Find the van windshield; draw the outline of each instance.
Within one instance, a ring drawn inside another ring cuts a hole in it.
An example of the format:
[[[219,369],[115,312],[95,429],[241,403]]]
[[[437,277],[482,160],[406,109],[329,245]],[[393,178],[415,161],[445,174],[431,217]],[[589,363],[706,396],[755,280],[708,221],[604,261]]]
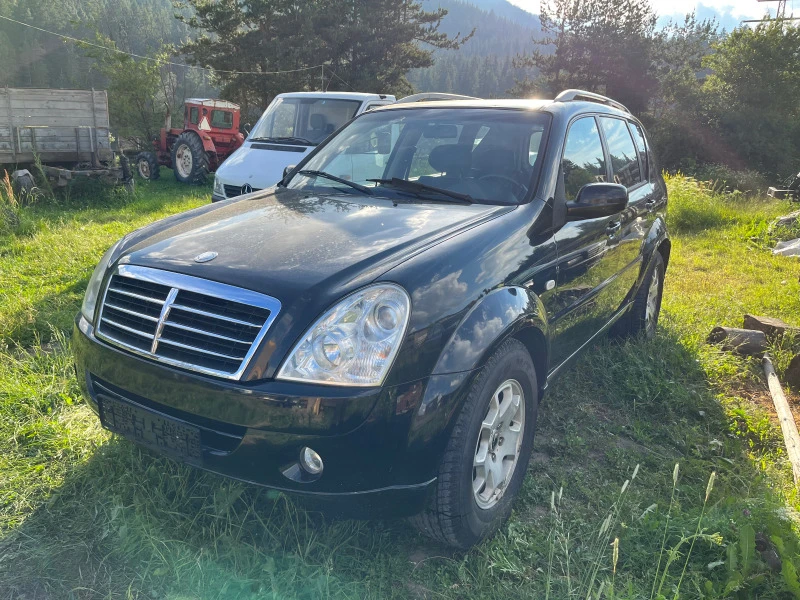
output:
[[[267,141],[315,145],[321,142],[355,115],[362,101],[321,98],[277,98],[268,108],[249,136],[250,140]]]

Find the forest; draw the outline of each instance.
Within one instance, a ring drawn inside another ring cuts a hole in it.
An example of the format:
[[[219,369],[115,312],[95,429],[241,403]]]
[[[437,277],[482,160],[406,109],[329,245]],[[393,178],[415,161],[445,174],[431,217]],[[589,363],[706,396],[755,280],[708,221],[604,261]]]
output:
[[[255,118],[277,92],[303,90],[360,90],[403,95],[416,91],[443,91],[488,98],[517,97],[551,97],[569,86],[605,93],[623,102],[646,124],[665,169],[711,175],[734,187],[762,186],[759,174],[773,180],[795,173],[800,159],[798,28],[790,22],[769,21],[724,32],[715,21],[701,21],[689,14],[684,22],[657,26],[658,16],[646,0],[599,2],[545,1],[539,16],[530,15],[502,0],[444,0],[359,2],[331,0],[298,4],[286,0],[211,4],[196,0],[0,0],[0,32],[0,56],[8,67],[0,73],[0,83],[11,86],[109,89],[113,125],[121,137],[148,140],[160,127],[166,111],[177,114],[185,97],[204,95],[222,97],[241,103],[245,116]]]

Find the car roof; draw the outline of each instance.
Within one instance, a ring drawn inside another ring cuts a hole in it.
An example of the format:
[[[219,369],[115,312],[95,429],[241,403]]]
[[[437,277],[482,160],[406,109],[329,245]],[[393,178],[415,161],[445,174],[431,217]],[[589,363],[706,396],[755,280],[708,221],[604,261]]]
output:
[[[186,98],[185,103],[197,104],[217,108],[226,108],[236,110],[240,109],[239,105],[226,100],[203,98]]]
[[[395,96],[372,93],[348,92],[319,92],[298,92],[282,93],[275,97],[288,98],[322,98],[346,100],[380,100],[395,101]]]
[[[617,108],[598,102],[582,100],[560,101],[549,99],[468,99],[466,100],[449,100],[400,103],[379,107],[369,112],[402,110],[422,108],[439,109],[455,108],[470,109],[492,108],[522,110],[539,111],[562,114],[567,117],[584,112],[596,112],[605,113],[632,118],[631,114]]]

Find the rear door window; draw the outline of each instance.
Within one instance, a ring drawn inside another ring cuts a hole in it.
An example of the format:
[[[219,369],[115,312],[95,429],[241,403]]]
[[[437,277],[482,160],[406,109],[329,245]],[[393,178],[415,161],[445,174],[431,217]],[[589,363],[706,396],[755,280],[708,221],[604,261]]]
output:
[[[643,181],[639,163],[639,157],[625,120],[607,117],[599,117],[606,139],[613,176],[615,182],[630,188],[635,186]]]
[[[639,154],[641,166],[646,179],[649,178],[649,154],[647,150],[647,146],[642,128],[637,124],[629,121],[629,125],[632,132],[637,151]]]
[[[607,172],[604,152],[598,128],[594,117],[585,117],[576,121],[571,125],[567,137],[562,162],[566,199],[570,201],[575,200],[578,192],[585,184],[607,181]]]

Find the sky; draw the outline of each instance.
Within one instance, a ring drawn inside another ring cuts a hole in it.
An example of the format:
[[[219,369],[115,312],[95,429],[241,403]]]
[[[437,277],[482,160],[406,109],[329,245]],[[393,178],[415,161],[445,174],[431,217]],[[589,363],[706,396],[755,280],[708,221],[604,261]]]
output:
[[[768,7],[774,16],[777,2],[759,2],[755,0],[704,0],[700,2],[693,0],[651,0],[652,5],[659,16],[664,17],[682,18],[689,11],[696,10],[698,17],[705,18],[715,16],[722,26],[729,29],[737,25],[741,19],[755,19],[763,17]],[[514,4],[537,15],[539,11],[539,0],[508,0]],[[800,0],[787,0],[786,11],[787,16],[794,10],[795,16],[800,16]]]

